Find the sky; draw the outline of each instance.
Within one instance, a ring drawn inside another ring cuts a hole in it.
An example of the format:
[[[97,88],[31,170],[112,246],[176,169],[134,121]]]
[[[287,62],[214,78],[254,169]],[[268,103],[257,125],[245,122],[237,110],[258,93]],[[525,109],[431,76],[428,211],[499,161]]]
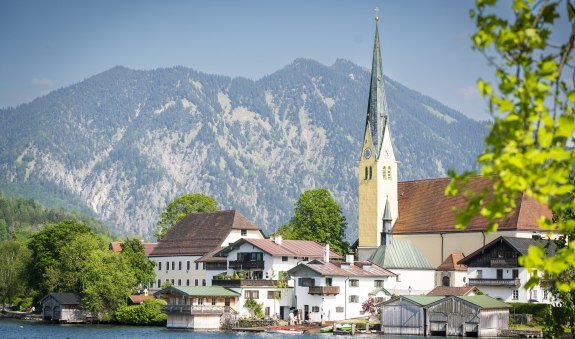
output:
[[[485,102],[476,89],[478,77],[489,78],[493,71],[489,69],[483,56],[471,50],[471,36],[475,29],[468,13],[474,2],[463,0],[363,0],[188,0],[184,1],[114,0],[0,0],[0,108],[28,102],[55,89],[68,86],[119,65],[134,69],[148,70],[182,65],[202,72],[231,76],[241,76],[256,80],[283,68],[297,58],[313,59],[330,66],[339,57],[370,68],[375,25],[374,8],[379,7],[379,24],[384,74],[408,87],[431,97],[475,119],[488,119]]]

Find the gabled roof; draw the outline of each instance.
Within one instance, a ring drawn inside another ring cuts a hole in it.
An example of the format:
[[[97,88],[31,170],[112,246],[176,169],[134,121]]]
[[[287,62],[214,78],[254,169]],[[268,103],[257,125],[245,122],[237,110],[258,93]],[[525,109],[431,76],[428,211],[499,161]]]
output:
[[[433,303],[443,299],[446,297],[440,296],[420,296],[402,295],[384,302],[381,304],[384,305],[396,302],[398,300],[405,300],[411,303],[414,303],[420,306],[426,306]]]
[[[81,303],[81,299],[80,295],[75,293],[59,292],[54,292],[47,295],[39,301],[42,302],[49,297],[52,297],[62,305],[80,305]]]
[[[479,289],[474,286],[452,287],[454,286],[437,286],[426,295],[431,296],[463,296],[467,295],[471,293],[478,293]]]
[[[321,276],[367,277],[383,277],[396,276],[396,274],[370,262],[353,262],[355,263],[331,262],[327,263],[320,260],[314,260],[307,263],[302,263],[288,271],[289,274],[296,277],[300,271],[310,270]]]
[[[155,299],[156,297],[152,294],[144,295],[146,294],[134,294],[129,297],[131,304],[141,304],[144,300],[151,299]]]
[[[226,247],[217,247],[212,250],[203,256],[196,260],[194,261],[197,262],[226,262],[228,258],[216,255],[221,252]]]
[[[187,297],[188,296],[194,296],[217,297],[235,297],[240,296],[240,293],[224,287],[218,286],[190,286],[180,287],[170,286],[154,293],[154,295],[159,297],[163,294],[172,293],[177,293]]]
[[[477,295],[473,296],[462,296],[456,297],[478,306],[484,309],[499,309],[504,308],[508,309],[512,307],[511,306],[501,301],[486,295]]]
[[[308,240],[282,240],[280,245],[271,239],[242,238],[222,250],[214,255],[226,255],[231,251],[238,248],[243,244],[248,243],[256,247],[272,256],[289,256],[315,258],[323,258],[324,246],[314,241]],[[341,258],[339,254],[330,250],[330,259]]]
[[[370,256],[369,260],[379,266],[389,269],[436,269],[429,261],[409,240],[403,239],[393,239],[390,245],[380,245],[375,252]]]
[[[168,231],[166,235],[160,240],[150,256],[198,255],[202,256],[206,254],[216,247],[220,247],[232,229],[239,230],[257,230],[259,229],[238,211],[234,210],[221,211],[206,213],[193,213],[189,214]]]
[[[143,242],[142,244],[144,248],[144,252],[146,256],[149,256],[157,245],[157,243],[149,243]],[[121,252],[122,250],[122,246],[123,242],[110,242],[109,247],[112,251],[117,252]]]
[[[477,257],[483,255],[490,248],[499,243],[506,244],[511,249],[515,251],[519,255],[527,255],[529,246],[537,246],[543,248],[548,256],[552,256],[556,250],[556,245],[553,241],[549,241],[546,239],[520,238],[516,237],[504,237],[502,236],[495,239],[489,243],[467,256],[463,259],[459,261],[459,264],[466,264]]]
[[[432,233],[465,232],[455,228],[455,218],[456,212],[453,208],[460,209],[466,204],[466,198],[462,195],[451,197],[445,196],[445,190],[450,181],[449,177],[448,178],[430,179],[400,182],[398,184],[399,217],[392,228],[392,234]],[[552,213],[547,206],[538,202],[534,199],[524,194],[516,200],[516,207],[514,211],[499,221],[499,231],[510,230],[526,231],[541,230],[537,222],[541,216],[552,217]],[[485,188],[489,189],[492,179],[488,177],[477,176],[470,178],[466,188],[479,192]],[[480,215],[471,219],[466,231],[485,231],[488,224],[486,219]]]
[[[445,259],[445,261],[436,269],[439,271],[467,271],[467,266],[459,264],[457,263],[461,260],[466,256],[461,252],[455,252],[451,254]]]

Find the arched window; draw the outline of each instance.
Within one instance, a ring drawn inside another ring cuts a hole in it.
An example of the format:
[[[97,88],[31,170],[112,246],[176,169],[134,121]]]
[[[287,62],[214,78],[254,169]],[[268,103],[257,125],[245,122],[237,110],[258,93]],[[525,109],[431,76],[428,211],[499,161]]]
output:
[[[372,166],[370,166],[369,169],[369,178],[371,181],[372,177]]]
[[[442,279],[442,286],[450,286],[450,278],[448,276],[444,276]]]
[[[368,169],[369,168],[365,167],[365,176],[364,180],[367,180],[368,178]]]

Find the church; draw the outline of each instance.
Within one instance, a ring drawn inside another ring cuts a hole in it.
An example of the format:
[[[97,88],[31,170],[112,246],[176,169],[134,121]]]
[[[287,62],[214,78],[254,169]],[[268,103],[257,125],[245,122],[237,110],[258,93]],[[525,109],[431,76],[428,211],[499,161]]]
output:
[[[551,217],[551,212],[546,206],[525,195],[516,200],[516,209],[499,221],[498,232],[486,233],[488,221],[481,216],[474,217],[464,231],[455,228],[455,210],[466,206],[464,197],[447,197],[444,193],[450,178],[438,178],[398,182],[398,161],[396,160],[390,126],[391,116],[386,102],[379,37],[376,16],[376,27],[368,104],[363,141],[359,156],[358,173],[358,239],[353,247],[357,250],[359,260],[369,260],[391,270],[399,268],[384,264],[393,264],[393,259],[413,268],[427,269],[426,261],[436,268],[453,253],[469,254],[500,236],[525,238],[538,237],[543,233],[537,222],[541,216]],[[489,187],[491,182],[489,178],[480,176],[469,179],[468,186],[476,192]]]

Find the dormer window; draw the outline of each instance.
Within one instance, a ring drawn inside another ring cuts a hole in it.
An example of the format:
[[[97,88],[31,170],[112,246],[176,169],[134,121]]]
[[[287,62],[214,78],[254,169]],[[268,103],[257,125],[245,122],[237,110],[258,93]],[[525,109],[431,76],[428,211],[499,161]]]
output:
[[[241,231],[241,236],[247,236],[247,230],[243,229]]]

